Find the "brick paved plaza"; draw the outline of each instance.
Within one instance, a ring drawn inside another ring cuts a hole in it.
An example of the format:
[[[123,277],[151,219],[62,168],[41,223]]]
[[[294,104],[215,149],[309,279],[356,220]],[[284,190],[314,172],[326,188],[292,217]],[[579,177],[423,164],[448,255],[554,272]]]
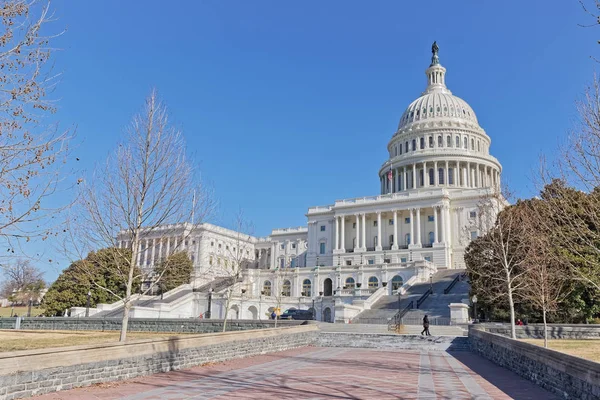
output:
[[[363,349],[306,347],[298,349],[150,376],[124,382],[110,383],[40,396],[36,399],[62,399],[66,400],[107,399],[147,400],[172,399],[508,399],[555,399],[556,397],[511,372],[469,352],[432,352],[404,350]]]

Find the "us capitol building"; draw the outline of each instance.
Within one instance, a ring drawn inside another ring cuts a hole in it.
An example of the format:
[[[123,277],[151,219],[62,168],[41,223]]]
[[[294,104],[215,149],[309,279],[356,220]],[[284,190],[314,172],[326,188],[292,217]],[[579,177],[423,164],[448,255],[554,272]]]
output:
[[[206,223],[199,225],[183,224],[165,226],[148,234],[138,263],[143,270],[151,271],[155,263],[176,248],[187,250],[194,264],[194,275],[191,283],[165,293],[162,301],[153,303],[150,296],[140,296],[131,311],[133,317],[206,317],[209,310],[212,318],[224,318],[226,287],[233,287],[229,318],[265,319],[273,308],[315,308],[318,320],[348,321],[382,296],[402,292],[415,283],[424,282],[439,269],[464,268],[464,251],[469,242],[482,233],[477,230],[478,208],[482,198],[488,197],[500,187],[501,163],[489,153],[491,139],[479,125],[475,112],[464,100],[453,95],[446,85],[446,70],[439,62],[437,44],[433,43],[431,63],[425,72],[427,85],[423,93],[404,110],[397,128],[387,145],[388,157],[378,171],[380,193],[374,196],[337,200],[332,204],[308,208],[307,226],[273,230],[269,237],[258,238]],[[245,266],[241,281],[224,284],[232,254],[244,256]],[[93,312],[106,315],[117,306],[100,304]],[[127,237],[119,237],[120,244],[125,245]]]

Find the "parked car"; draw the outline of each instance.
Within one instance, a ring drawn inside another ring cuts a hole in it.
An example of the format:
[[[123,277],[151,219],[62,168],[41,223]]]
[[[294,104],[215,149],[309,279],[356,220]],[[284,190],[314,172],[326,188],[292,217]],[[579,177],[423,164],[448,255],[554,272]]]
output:
[[[305,310],[291,309],[286,311],[278,317],[281,319],[284,320],[313,320],[314,318],[313,312],[310,310]]]

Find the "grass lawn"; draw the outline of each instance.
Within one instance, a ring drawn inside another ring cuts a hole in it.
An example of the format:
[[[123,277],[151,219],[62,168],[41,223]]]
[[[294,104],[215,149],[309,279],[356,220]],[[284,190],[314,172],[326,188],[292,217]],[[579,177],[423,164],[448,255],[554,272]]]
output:
[[[19,315],[20,316],[26,316],[28,311],[28,307],[26,306],[15,306],[13,311],[14,313]],[[11,308],[10,306],[8,307],[0,307],[0,317],[10,317],[11,313]],[[44,312],[44,310],[38,307],[32,307],[31,312],[32,316],[36,316]]]
[[[0,352],[4,352],[45,348],[70,346],[113,342],[117,342],[119,338],[119,332],[115,331],[107,332],[102,332],[92,331],[88,332],[58,331],[28,331],[0,330]],[[127,338],[129,340],[166,338],[184,334],[176,334],[149,332],[128,332]]]
[[[548,340],[548,347],[551,349],[597,362],[600,362],[600,339],[590,339],[572,340],[565,339],[561,340]],[[524,339],[523,341],[543,347],[544,343],[543,339]]]

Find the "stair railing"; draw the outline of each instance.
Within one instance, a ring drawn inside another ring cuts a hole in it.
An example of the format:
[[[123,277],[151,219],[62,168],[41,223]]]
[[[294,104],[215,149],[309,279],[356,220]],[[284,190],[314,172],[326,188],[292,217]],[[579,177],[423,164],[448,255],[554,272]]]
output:
[[[421,305],[427,298],[430,294],[433,294],[433,292],[432,288],[429,288],[417,301],[417,307],[418,309]]]
[[[445,288],[443,292],[444,294],[448,294],[452,289],[458,282],[460,279],[461,275],[460,274],[456,276],[449,285]]]
[[[407,312],[413,309],[414,303],[414,301],[410,301],[403,309],[399,311],[392,317],[388,323],[388,331],[397,331],[401,323],[402,319]]]

